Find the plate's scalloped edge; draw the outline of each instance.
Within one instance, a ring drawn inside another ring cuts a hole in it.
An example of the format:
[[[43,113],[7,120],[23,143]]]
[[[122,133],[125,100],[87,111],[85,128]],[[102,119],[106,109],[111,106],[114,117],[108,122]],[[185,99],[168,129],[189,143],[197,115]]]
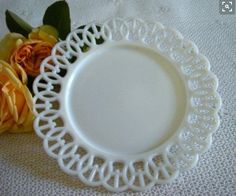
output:
[[[53,48],[51,56],[45,59],[40,67],[41,74],[35,79],[33,87],[35,95],[33,99],[34,103],[34,112],[36,116],[34,123],[34,127],[37,135],[43,139],[43,146],[48,155],[56,159],[61,169],[71,175],[77,175],[81,181],[88,185],[93,186],[103,185],[106,189],[117,192],[129,189],[138,191],[142,191],[152,187],[157,183],[160,184],[171,182],[177,177],[180,171],[189,169],[196,165],[199,155],[204,152],[210,147],[212,140],[212,133],[218,128],[220,121],[217,113],[221,105],[221,99],[217,91],[218,83],[218,79],[210,70],[210,64],[206,57],[200,54],[196,45],[192,42],[184,39],[182,35],[178,31],[164,27],[161,23],[144,21],[140,19],[130,18],[126,19],[118,18],[114,18],[108,20],[101,24],[94,22],[86,25],[84,29],[78,29],[70,33],[65,41],[60,42]],[[157,50],[167,57],[175,62],[176,66],[181,72],[185,80],[188,89],[189,97],[189,107],[188,114],[178,132],[178,135],[165,146],[165,150],[159,154],[150,154],[143,160],[132,160],[124,162],[107,160],[106,158],[98,157],[83,146],[73,141],[73,137],[64,125],[63,118],[59,111],[59,94],[64,73],[73,63],[78,58],[89,49],[99,44],[99,38],[112,41],[127,40],[141,43]]]

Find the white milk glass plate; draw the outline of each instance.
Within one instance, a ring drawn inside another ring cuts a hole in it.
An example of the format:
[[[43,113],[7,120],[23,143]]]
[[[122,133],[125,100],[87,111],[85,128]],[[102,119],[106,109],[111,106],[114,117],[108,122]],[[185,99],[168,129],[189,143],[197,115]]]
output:
[[[206,57],[200,54],[194,43],[184,39],[180,33],[172,29],[166,28],[161,23],[143,21],[139,19],[127,19],[113,18],[101,24],[95,23],[88,24],[82,29],[78,29],[70,33],[65,41],[61,41],[53,48],[52,53],[41,65],[41,73],[34,82],[34,108],[36,116],[34,124],[36,132],[43,140],[44,148],[49,155],[57,160],[62,170],[69,174],[78,176],[81,181],[90,186],[102,186],[111,191],[122,191],[129,189],[140,191],[146,190],[156,184],[168,183],[175,179],[181,171],[189,169],[196,165],[199,155],[208,149],[212,140],[212,133],[219,127],[219,118],[217,114],[221,104],[221,100],[217,92],[218,81],[216,77],[210,70],[210,65]]]

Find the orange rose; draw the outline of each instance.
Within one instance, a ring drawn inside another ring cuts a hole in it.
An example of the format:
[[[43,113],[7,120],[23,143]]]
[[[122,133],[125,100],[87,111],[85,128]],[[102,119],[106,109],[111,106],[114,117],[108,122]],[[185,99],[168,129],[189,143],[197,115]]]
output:
[[[30,75],[34,77],[38,75],[40,72],[40,65],[43,60],[51,54],[51,51],[54,45],[48,42],[46,42],[39,40],[29,40],[20,45],[14,52],[11,56],[10,60],[12,65],[17,69],[15,70],[21,70],[21,66],[29,76]]]
[[[16,132],[26,132],[34,130],[33,129],[32,125],[34,117],[32,111],[32,97],[26,85],[22,83],[18,76],[16,72],[9,64],[4,61],[0,60],[0,133],[5,131]]]

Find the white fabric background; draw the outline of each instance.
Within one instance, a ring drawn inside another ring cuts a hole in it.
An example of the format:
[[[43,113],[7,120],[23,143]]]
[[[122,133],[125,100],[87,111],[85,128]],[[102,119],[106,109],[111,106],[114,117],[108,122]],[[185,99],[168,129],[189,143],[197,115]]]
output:
[[[119,16],[124,17],[132,16],[152,20],[156,20],[161,22],[166,26],[172,27],[177,29],[187,38],[195,42],[201,52],[206,55],[211,63],[211,69],[219,77],[219,92],[223,101],[223,106],[220,112],[221,122],[220,127],[213,136],[213,143],[211,149],[200,157],[197,167],[187,172],[183,173],[172,184],[166,185],[157,185],[150,190],[142,193],[123,192],[119,195],[222,195],[236,195],[236,79],[236,16],[227,15],[223,16],[219,15],[218,0],[137,0],[69,0],[73,27],[95,20],[104,20],[109,17]],[[47,156],[42,147],[42,141],[34,134],[4,134],[0,136],[0,195],[4,196],[11,195],[97,195],[111,195],[107,191],[102,188],[91,188],[84,185],[76,178],[69,176],[61,171],[57,165],[56,161]],[[6,32],[4,12],[7,9],[14,11],[35,26],[40,25],[42,16],[47,6],[51,4],[54,0],[0,0],[0,36],[3,36]]]

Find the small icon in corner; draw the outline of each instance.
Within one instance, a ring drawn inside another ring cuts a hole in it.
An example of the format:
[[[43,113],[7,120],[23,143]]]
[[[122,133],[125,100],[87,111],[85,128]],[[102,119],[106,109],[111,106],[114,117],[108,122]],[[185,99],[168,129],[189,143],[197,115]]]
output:
[[[219,10],[220,14],[224,15],[228,15],[235,14],[235,0],[219,0]]]

